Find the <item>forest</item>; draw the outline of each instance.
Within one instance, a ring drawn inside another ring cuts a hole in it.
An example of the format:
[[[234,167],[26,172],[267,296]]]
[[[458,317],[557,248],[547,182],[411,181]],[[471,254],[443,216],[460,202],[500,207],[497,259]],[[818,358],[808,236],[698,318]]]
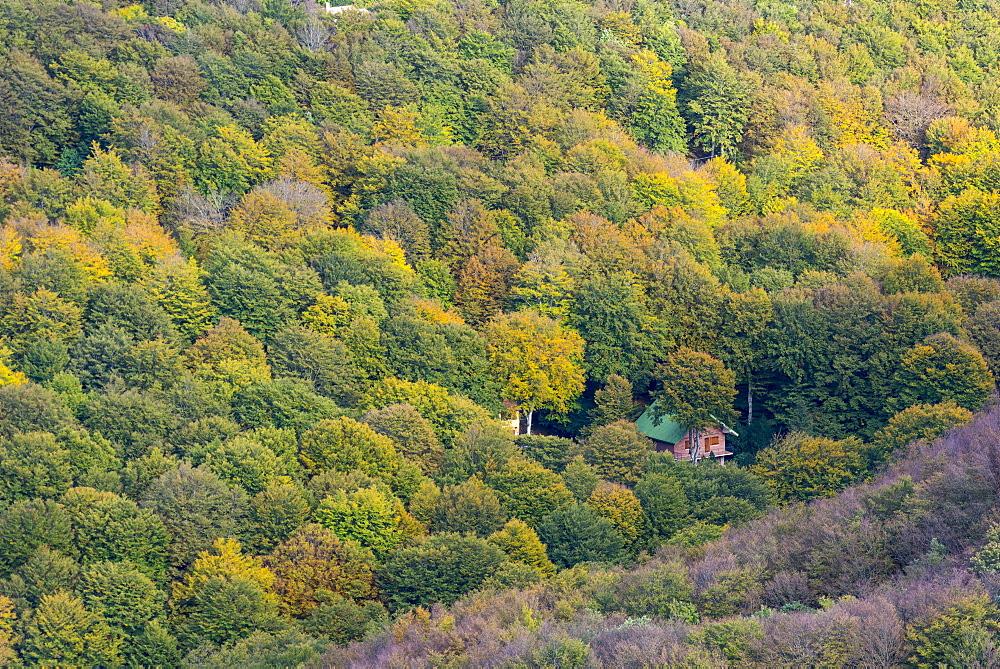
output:
[[[3,0],[0,24],[0,663],[12,666],[147,667],[991,667],[1000,665],[1000,194],[1000,0],[367,0],[345,8],[293,0]],[[640,414],[674,421],[695,438],[712,425],[728,425],[729,460],[678,461],[636,428]]]

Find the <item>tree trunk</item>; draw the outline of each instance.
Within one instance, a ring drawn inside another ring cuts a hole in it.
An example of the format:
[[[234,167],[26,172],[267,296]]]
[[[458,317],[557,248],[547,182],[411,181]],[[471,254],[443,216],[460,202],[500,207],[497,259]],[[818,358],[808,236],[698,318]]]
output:
[[[526,434],[531,435],[533,415],[533,410],[529,410],[527,413],[526,428]]]
[[[690,431],[691,449],[691,459],[693,464],[697,464],[701,457],[701,432],[699,428],[695,428]]]
[[[748,415],[747,420],[747,424],[748,428],[752,424],[753,416],[753,404],[752,383],[752,379],[748,380],[747,397]]]

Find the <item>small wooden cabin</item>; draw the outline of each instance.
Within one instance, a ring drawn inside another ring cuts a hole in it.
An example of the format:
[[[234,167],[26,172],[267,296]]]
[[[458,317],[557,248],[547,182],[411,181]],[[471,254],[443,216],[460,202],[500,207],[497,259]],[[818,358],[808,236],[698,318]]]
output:
[[[675,460],[691,460],[691,434],[668,416],[661,417],[657,420],[653,417],[650,406],[635,422],[638,431],[652,440],[658,452],[671,452]],[[701,430],[701,450],[700,459],[715,457],[722,463],[734,454],[726,448],[726,435],[739,435],[720,421],[715,424]]]

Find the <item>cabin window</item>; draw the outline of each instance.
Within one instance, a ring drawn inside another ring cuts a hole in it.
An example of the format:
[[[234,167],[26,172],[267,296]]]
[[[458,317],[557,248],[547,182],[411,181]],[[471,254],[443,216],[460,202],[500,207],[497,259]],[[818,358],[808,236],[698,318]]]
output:
[[[706,438],[706,446],[710,447],[719,445],[721,439],[717,436],[710,436]]]

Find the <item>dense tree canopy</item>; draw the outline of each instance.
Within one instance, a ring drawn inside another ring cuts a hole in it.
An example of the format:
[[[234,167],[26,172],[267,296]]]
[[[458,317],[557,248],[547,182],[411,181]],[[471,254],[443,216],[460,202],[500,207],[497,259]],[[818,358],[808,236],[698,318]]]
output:
[[[682,1],[602,2],[375,0],[344,10],[285,0],[150,0],[139,3],[12,0],[0,4],[0,553],[0,663],[50,666],[381,666],[423,662],[539,666],[806,666],[987,665],[995,660],[995,448],[984,429],[977,457],[934,446],[990,411],[1000,364],[1000,74],[1000,3]],[[636,427],[642,413],[694,437],[723,421],[730,462],[680,462]]]

